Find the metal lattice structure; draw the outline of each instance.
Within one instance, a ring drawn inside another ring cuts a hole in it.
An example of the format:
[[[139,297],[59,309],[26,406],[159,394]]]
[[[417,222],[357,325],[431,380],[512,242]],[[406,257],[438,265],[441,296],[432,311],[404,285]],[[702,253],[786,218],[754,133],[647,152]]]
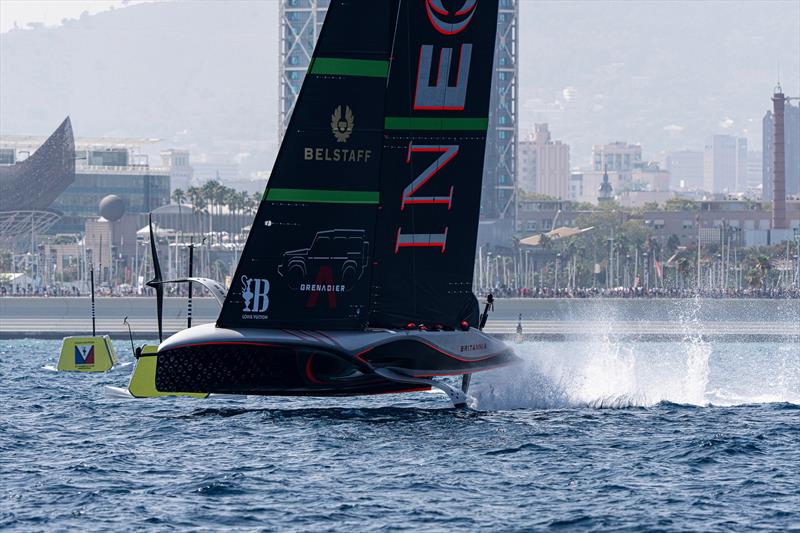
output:
[[[46,232],[61,218],[61,214],[55,211],[16,210],[14,211],[0,211],[0,243],[6,244],[20,238],[25,239],[31,239],[33,235],[40,235]]]
[[[75,146],[70,120],[68,116],[55,131],[29,158],[10,166],[0,166],[0,211],[9,211],[24,210],[31,211],[46,210],[75,180]]]
[[[518,0],[499,0],[497,43],[493,89],[481,210],[481,218],[486,219],[510,219],[514,228],[516,224],[516,157],[518,132],[517,119],[517,83],[518,75],[517,52],[517,34]],[[279,104],[279,139],[283,136],[293,109],[312,56],[314,46],[319,35],[330,0],[281,0],[280,11]]]
[[[482,219],[511,219],[512,227],[516,227],[516,176],[518,128],[517,123],[517,86],[518,74],[517,51],[517,34],[518,4],[517,0],[499,0],[498,24],[492,99],[489,116],[490,120],[487,143],[487,151],[482,200]]]
[[[279,138],[282,138],[288,123],[310,62],[315,44],[321,30],[330,0],[281,0],[279,18],[280,29],[279,63],[279,114],[278,118]]]

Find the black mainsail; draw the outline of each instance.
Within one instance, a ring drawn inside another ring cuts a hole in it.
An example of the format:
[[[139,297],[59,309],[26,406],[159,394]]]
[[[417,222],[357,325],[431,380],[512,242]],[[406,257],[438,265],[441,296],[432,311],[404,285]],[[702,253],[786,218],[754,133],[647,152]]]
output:
[[[464,321],[477,326],[477,304],[471,290],[496,28],[498,0],[333,0],[269,181],[217,324],[226,328],[342,329],[356,330],[368,327],[400,327],[410,322],[452,329]]]
[[[381,204],[376,229],[376,250],[370,324],[377,326],[398,327],[409,323],[456,328],[465,320],[472,326],[477,326],[478,314],[477,300],[471,291],[480,204],[482,178],[498,8],[497,0],[462,0],[454,3],[437,0],[404,1],[400,6],[386,100],[385,136],[381,165]]]
[[[374,248],[374,225],[380,198],[378,179],[383,138],[384,99],[397,6],[397,1],[357,1],[335,0],[330,7],[263,198],[218,321],[220,327],[359,329],[367,324],[371,259]]]

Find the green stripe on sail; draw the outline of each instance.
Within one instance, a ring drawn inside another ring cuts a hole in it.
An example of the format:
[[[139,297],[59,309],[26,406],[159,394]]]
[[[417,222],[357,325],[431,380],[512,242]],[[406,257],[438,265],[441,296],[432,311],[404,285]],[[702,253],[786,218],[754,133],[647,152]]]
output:
[[[371,60],[317,57],[313,62],[310,69],[311,74],[322,75],[332,75],[355,76],[387,78],[389,70],[389,62],[381,60]]]
[[[385,129],[390,130],[436,130],[453,131],[460,130],[485,131],[488,126],[488,118],[450,118],[428,117],[385,117]]]
[[[273,188],[266,191],[263,200],[274,201],[320,203],[374,204],[379,204],[379,193],[375,191],[322,190],[312,189],[279,189]]]

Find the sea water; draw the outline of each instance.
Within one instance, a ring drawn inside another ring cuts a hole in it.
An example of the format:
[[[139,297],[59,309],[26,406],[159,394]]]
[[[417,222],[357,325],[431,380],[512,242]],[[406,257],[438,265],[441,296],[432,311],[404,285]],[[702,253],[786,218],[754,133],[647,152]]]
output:
[[[707,342],[690,336],[675,342],[621,342],[600,332],[592,341],[527,343],[516,345],[522,364],[477,375],[472,383],[472,410],[453,410],[440,392],[333,399],[272,398],[212,399],[167,398],[121,401],[105,397],[104,385],[125,385],[131,367],[99,375],[60,373],[45,369],[58,357],[58,341],[0,340],[0,529],[105,531],[134,529],[319,531],[518,530],[552,527],[573,530],[625,529],[679,531],[711,531],[800,528],[800,347],[797,343]],[[115,346],[124,361],[132,360],[124,343]]]

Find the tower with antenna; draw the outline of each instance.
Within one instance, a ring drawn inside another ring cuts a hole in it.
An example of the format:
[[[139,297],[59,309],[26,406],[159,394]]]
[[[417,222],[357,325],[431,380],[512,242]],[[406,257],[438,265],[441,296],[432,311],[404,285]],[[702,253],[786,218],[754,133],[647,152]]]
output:
[[[607,165],[604,165],[604,169],[603,180],[598,190],[598,204],[605,204],[610,203],[613,199],[613,189],[610,183],[609,178],[607,171]]]
[[[772,213],[771,228],[779,230],[788,229],[786,214],[786,196],[787,192],[786,181],[786,150],[785,119],[786,103],[792,100],[798,100],[798,97],[789,97],[784,94],[780,82],[775,87],[772,99],[773,103],[772,160]]]

